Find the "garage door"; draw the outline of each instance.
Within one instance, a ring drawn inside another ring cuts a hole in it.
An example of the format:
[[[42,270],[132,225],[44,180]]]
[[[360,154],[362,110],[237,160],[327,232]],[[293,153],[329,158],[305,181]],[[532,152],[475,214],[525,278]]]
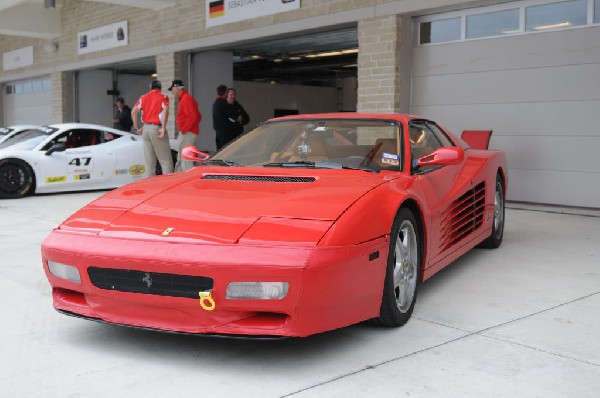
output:
[[[5,85],[4,102],[4,123],[6,126],[20,124],[37,124],[41,125],[51,123],[51,81],[50,76],[46,77],[8,83]]]
[[[461,13],[462,35],[453,42],[434,44],[434,29],[419,27],[421,35],[424,31],[431,43],[422,45],[418,38],[413,54],[413,67],[411,112],[439,120],[457,135],[464,129],[490,129],[495,130],[489,147],[506,151],[509,167],[508,200],[600,208],[600,165],[597,154],[600,144],[600,27],[591,23],[587,16],[580,28],[545,31],[530,31],[522,25],[524,8],[522,5],[520,33],[470,40],[466,38],[466,23],[469,12]]]

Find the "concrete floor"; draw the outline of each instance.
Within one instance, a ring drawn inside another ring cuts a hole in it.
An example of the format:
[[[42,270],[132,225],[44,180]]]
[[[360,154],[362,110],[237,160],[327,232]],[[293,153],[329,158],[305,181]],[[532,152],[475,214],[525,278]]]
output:
[[[600,384],[600,210],[568,215],[569,209],[536,207],[508,204],[504,244],[497,250],[476,249],[422,285],[413,318],[401,329],[389,329],[359,325],[303,339],[268,341],[250,341],[165,334],[96,323],[65,316],[53,311],[49,286],[41,266],[40,243],[55,226],[81,206],[103,193],[95,192],[38,196],[0,202],[0,291],[2,323],[0,330],[0,397],[288,397],[411,397],[598,397]]]

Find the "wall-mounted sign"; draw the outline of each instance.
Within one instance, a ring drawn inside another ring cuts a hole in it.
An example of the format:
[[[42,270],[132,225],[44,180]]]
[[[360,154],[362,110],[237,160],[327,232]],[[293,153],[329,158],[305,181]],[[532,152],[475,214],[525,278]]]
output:
[[[300,8],[300,0],[210,0],[206,0],[206,26],[209,27],[230,23],[292,10]]]
[[[79,54],[83,54],[128,45],[128,22],[126,21],[119,22],[78,33],[78,42]]]
[[[27,66],[33,65],[33,46],[23,48],[3,53],[3,70],[9,70]]]

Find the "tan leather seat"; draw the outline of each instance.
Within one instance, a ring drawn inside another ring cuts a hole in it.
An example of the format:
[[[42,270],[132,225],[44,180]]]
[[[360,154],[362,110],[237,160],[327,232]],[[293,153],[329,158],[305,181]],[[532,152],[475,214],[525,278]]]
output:
[[[325,138],[316,135],[312,135],[307,139],[307,144],[310,148],[311,152],[308,156],[309,160],[314,161],[326,160],[329,159],[328,150],[328,145]]]
[[[382,169],[397,169],[400,164],[393,164],[394,159],[387,157],[384,159],[383,153],[394,155],[399,155],[399,150],[397,146],[397,141],[395,138],[385,139],[380,138],[376,140],[374,147],[375,153],[372,161]]]

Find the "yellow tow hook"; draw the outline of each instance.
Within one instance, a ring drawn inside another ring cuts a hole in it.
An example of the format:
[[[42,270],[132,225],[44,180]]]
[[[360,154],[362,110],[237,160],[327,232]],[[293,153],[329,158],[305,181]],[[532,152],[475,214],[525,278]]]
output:
[[[204,310],[209,311],[213,311],[215,308],[215,302],[213,298],[212,297],[212,290],[208,290],[206,291],[200,291],[199,294],[200,301],[200,305]]]

